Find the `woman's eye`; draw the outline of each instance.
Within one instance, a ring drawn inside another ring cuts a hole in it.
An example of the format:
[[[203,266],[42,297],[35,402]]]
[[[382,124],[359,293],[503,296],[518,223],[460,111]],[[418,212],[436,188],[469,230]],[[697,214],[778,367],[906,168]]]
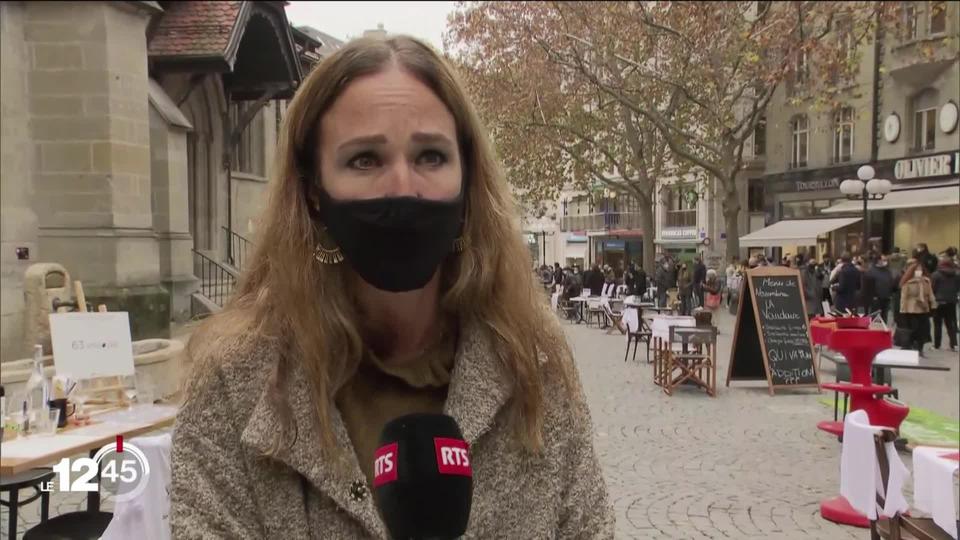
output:
[[[423,152],[418,159],[419,164],[425,165],[429,167],[437,167],[447,163],[447,158],[443,153],[433,150],[428,150]]]
[[[359,170],[370,170],[380,165],[379,159],[374,155],[370,153],[363,153],[349,160],[347,166]]]

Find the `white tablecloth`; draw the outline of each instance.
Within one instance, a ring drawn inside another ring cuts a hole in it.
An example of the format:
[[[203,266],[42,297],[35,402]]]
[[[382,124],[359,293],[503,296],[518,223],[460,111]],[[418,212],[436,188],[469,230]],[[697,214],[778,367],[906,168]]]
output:
[[[669,340],[669,329],[671,326],[688,327],[696,327],[696,321],[694,317],[688,316],[656,315],[652,317],[651,328],[651,332],[654,339],[659,338],[665,341]]]
[[[958,539],[956,505],[956,501],[953,488],[953,476],[958,470],[960,463],[941,456],[954,453],[958,451],[943,448],[923,447],[918,447],[913,449],[914,495],[914,505],[916,509],[931,515],[934,522],[954,538]]]

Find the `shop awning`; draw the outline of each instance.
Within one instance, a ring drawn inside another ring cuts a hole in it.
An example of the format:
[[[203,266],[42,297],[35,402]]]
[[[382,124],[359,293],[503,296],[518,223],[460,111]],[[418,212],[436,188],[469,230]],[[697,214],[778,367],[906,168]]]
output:
[[[825,234],[860,221],[862,218],[831,218],[829,219],[787,220],[778,222],[772,225],[751,233],[740,238],[740,247],[761,247],[800,246],[816,246],[818,236]]]
[[[890,193],[882,200],[871,200],[868,204],[868,210],[888,210],[893,209],[960,205],[960,186],[955,184],[948,186],[939,186],[930,188],[897,190]],[[862,201],[844,201],[822,210],[823,214],[862,212]]]

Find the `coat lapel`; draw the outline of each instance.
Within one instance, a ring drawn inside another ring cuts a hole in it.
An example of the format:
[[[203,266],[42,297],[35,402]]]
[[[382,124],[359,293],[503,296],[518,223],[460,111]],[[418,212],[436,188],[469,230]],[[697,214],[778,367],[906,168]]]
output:
[[[320,451],[320,436],[312,419],[317,415],[311,403],[307,376],[299,362],[293,361],[280,391],[280,396],[285,396],[296,426],[297,435],[292,445],[285,446],[273,457],[295,470],[308,480],[322,493],[327,496],[366,528],[371,535],[378,538],[387,538],[386,531],[373,503],[372,494],[368,492],[362,500],[356,500],[351,493],[352,487],[358,482],[365,486],[365,478],[359,467],[354,451],[340,413],[335,407],[332,413],[332,426],[338,448],[342,449],[343,466],[338,467],[323,456]],[[267,452],[273,441],[281,432],[276,406],[269,396],[270,389],[265,389],[242,434],[241,441],[262,454]]]
[[[311,403],[307,376],[299,362],[294,361],[278,392],[288,402],[297,430],[297,436],[292,445],[283,447],[272,457],[295,470],[359,522],[375,537],[387,538],[386,530],[375,507],[370,493],[359,502],[351,494],[351,486],[358,481],[365,483],[356,455],[339,411],[334,408],[332,415],[333,428],[338,447],[343,449],[344,466],[339,468],[325,460],[320,451],[320,438],[312,418],[316,415]],[[478,323],[462,326],[444,412],[457,420],[467,442],[472,444],[492,426],[498,412],[510,397],[512,386],[503,371],[489,332]],[[261,455],[266,454],[281,430],[277,407],[270,398],[271,389],[265,387],[241,436],[241,441]]]
[[[457,358],[453,370],[444,412],[454,418],[460,427],[467,442],[472,444],[492,426],[496,415],[512,394],[512,385],[503,370],[491,334],[479,323],[470,323],[462,325],[458,347]]]

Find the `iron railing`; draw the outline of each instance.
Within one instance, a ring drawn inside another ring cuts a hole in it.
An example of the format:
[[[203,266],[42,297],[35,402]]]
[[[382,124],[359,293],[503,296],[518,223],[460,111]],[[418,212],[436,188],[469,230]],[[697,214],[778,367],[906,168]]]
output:
[[[571,216],[563,216],[561,219],[561,229],[564,231],[583,231],[598,230],[621,229],[637,229],[641,228],[640,214],[635,212],[610,212]]]
[[[225,226],[220,226],[226,234],[227,246],[227,262],[239,270],[243,270],[246,259],[249,251],[253,249],[253,243],[245,237],[239,234]]]
[[[697,212],[694,208],[693,210],[671,211],[666,211],[665,227],[697,227]]]
[[[233,294],[236,286],[236,277],[224,266],[193,248],[195,268],[199,270],[200,286],[200,292],[218,306],[223,307]]]

